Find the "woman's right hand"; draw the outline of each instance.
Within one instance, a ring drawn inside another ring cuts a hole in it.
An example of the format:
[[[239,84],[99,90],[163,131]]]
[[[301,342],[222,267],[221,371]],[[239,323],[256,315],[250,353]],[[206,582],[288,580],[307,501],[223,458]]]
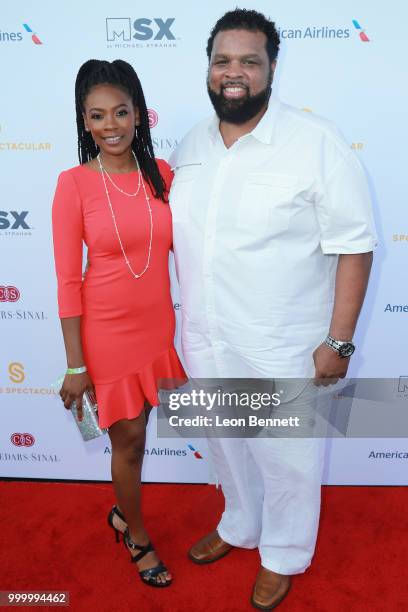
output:
[[[71,405],[75,400],[77,408],[78,420],[82,421],[83,415],[82,399],[85,391],[89,391],[95,397],[95,390],[91,379],[87,372],[80,374],[66,374],[60,391],[60,395],[66,409],[70,409]]]

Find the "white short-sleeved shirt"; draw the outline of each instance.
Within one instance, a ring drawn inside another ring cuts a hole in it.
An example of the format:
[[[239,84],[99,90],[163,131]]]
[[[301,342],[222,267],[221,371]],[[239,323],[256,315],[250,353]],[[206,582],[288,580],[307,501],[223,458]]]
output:
[[[332,313],[337,255],[368,252],[374,249],[376,240],[367,181],[358,159],[330,122],[286,105],[272,98],[267,111],[253,131],[241,137],[228,150],[224,145],[216,116],[200,123],[187,134],[169,161],[176,172],[170,194],[173,223],[173,243],[182,304],[182,345],[187,367],[192,376],[245,377],[313,376],[312,352],[327,335]]]

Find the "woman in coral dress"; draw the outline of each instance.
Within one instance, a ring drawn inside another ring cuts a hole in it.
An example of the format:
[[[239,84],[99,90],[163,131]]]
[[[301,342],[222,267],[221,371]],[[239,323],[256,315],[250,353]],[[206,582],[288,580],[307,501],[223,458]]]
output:
[[[67,356],[68,368],[60,394],[67,409],[75,400],[80,406],[85,389],[95,391],[98,404],[99,425],[108,429],[112,447],[112,477],[118,504],[109,512],[108,521],[117,536],[121,533],[144,582],[153,586],[169,586],[172,577],[153,549],[143,523],[140,507],[140,482],[148,409],[159,404],[157,395],[159,379],[182,379],[185,375],[173,345],[175,322],[168,269],[168,257],[172,242],[171,215],[167,197],[172,176],[168,164],[162,160],[155,160],[149,128],[147,109],[139,79],[131,66],[120,60],[112,62],[89,60],[79,70],[75,88],[80,165],[60,174],[53,204],[53,230],[59,309]],[[83,243],[87,245],[89,268],[82,282]]]

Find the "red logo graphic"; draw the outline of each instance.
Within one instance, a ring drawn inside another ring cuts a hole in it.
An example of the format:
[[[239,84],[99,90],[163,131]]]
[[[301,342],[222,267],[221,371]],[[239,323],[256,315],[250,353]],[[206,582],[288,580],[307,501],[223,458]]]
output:
[[[31,28],[27,23],[23,23],[23,26],[26,31],[31,34],[31,38],[35,45],[42,45],[42,42],[37,35]]]
[[[363,29],[358,21],[353,19],[352,21],[354,26],[359,34],[359,37],[362,42],[370,42],[370,40],[367,35],[364,29]]]
[[[158,123],[158,115],[156,111],[152,109],[147,109],[149,122],[149,128],[151,129],[155,127]]]
[[[203,458],[201,454],[190,444],[187,444],[188,448],[193,452],[195,458],[200,459],[202,459]]]
[[[16,287],[12,286],[1,286],[0,284],[0,302],[16,302],[20,297],[20,292]]]
[[[15,445],[18,446],[24,446],[29,447],[34,445],[35,441],[35,439],[33,435],[29,433],[13,433],[10,438],[11,442]]]

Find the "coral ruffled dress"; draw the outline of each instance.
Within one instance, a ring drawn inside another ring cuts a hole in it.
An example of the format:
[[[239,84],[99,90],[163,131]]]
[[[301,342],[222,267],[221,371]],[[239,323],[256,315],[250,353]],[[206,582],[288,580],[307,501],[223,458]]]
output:
[[[81,316],[81,333],[85,361],[96,390],[100,427],[108,427],[118,420],[135,418],[143,411],[145,399],[153,406],[159,405],[157,393],[160,379],[185,379],[185,374],[174,347],[175,317],[170,291],[168,259],[172,241],[171,214],[169,205],[154,197],[145,181],[153,216],[153,234],[150,264],[143,276],[135,280],[125,262],[115,230],[105,191],[101,174],[82,164],[60,174],[53,204],[53,228],[54,248],[58,285],[59,314],[61,318]],[[106,180],[122,243],[132,267],[138,275],[145,266],[148,253],[150,225],[148,209],[142,186],[137,197],[126,197]],[[138,176],[137,171],[127,174],[112,174],[113,181],[123,190],[133,194],[137,190]],[[169,189],[172,176],[170,168],[164,160],[158,160],[159,169]],[[83,242],[88,246],[89,271],[82,282]]]

